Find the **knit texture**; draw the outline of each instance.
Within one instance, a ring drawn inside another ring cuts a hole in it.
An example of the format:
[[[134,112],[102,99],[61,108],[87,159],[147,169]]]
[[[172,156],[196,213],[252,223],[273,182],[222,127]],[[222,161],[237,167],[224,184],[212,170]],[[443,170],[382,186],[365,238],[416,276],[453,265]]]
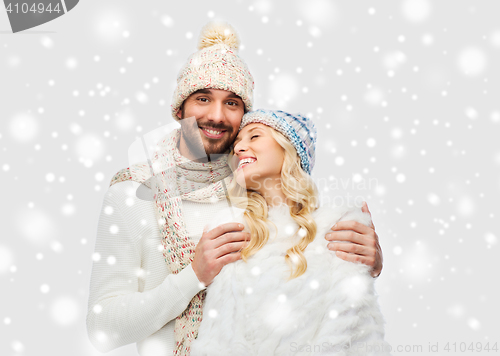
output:
[[[229,185],[231,180],[230,170],[227,164],[227,156],[223,155],[215,162],[203,163],[191,162],[179,153],[177,146],[180,136],[180,128],[165,137],[159,145],[159,149],[154,154],[151,165],[143,163],[134,165],[118,172],[112,179],[110,185],[123,181],[132,180],[139,183],[146,183],[154,193],[153,197],[162,240],[164,258],[172,274],[177,274],[194,260],[195,244],[188,236],[181,208],[183,200],[202,202],[214,202],[226,198],[224,185]],[[197,335],[198,326],[202,319],[202,307],[205,296],[204,289],[196,295],[182,314],[176,318],[175,329],[175,336],[177,347],[173,355],[189,355],[191,342]]]
[[[177,274],[172,274],[166,264],[163,254],[162,238],[157,222],[155,202],[149,199],[145,200],[137,196],[136,183],[124,182],[109,187],[104,196],[98,222],[94,255],[92,266],[87,313],[87,330],[89,339],[96,349],[102,352],[109,352],[125,345],[136,346],[138,354],[142,356],[161,355],[172,355],[176,346],[174,330],[177,316],[183,312],[197,293],[203,289],[190,264]],[[223,200],[214,203],[201,203],[190,201],[182,201],[183,215],[190,238],[197,243],[201,237],[206,223],[213,220],[221,210],[228,206],[227,201]],[[114,262],[111,266],[108,258],[113,258]]]
[[[230,25],[212,22],[206,25],[202,30],[200,37],[200,45],[201,49],[190,56],[187,62],[180,71],[177,78],[177,86],[174,92],[171,107],[171,112],[174,119],[179,120],[177,113],[184,100],[197,90],[208,88],[225,90],[232,92],[241,98],[247,111],[251,111],[253,99],[254,80],[247,66],[238,54],[239,40],[234,29]]]
[[[311,174],[315,161],[315,149],[317,134],[316,128],[313,121],[299,114],[292,114],[278,110],[271,110],[260,109],[246,113],[242,119],[239,130],[252,123],[260,123],[271,127],[285,136],[295,148],[301,160],[301,166],[306,173]]]

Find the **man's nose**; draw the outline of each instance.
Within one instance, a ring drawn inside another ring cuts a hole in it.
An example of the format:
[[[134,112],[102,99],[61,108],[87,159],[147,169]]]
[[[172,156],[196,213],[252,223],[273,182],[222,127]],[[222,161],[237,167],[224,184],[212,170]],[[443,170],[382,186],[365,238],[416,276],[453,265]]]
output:
[[[220,123],[224,121],[224,119],[223,104],[221,103],[215,102],[210,106],[209,111],[207,114],[207,119],[214,122],[215,123]]]

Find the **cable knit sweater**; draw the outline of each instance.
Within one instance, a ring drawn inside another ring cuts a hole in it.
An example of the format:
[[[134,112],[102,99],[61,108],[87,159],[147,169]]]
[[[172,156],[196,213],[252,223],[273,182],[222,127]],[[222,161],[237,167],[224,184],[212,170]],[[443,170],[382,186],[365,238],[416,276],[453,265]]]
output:
[[[269,224],[270,233],[269,242],[246,262],[242,260],[226,265],[208,287],[198,338],[192,343],[191,356],[210,355],[242,355],[389,355],[389,345],[384,342],[383,317],[377,302],[373,279],[370,275],[368,266],[344,261],[327,248],[326,232],[339,220],[355,220],[367,225],[371,222],[370,215],[357,208],[321,208],[313,213],[318,227],[315,240],[309,244],[304,253],[307,260],[307,271],[300,277],[287,281],[290,271],[284,257],[287,249],[295,244],[298,238],[292,236],[298,227],[291,217],[286,205],[270,208],[269,219],[277,228]],[[243,210],[233,208],[232,212],[228,209],[210,224],[212,228],[230,219],[244,223]]]
[[[137,343],[139,356],[159,356],[172,355],[175,346],[174,331],[175,318],[185,309],[193,297],[203,288],[190,264],[178,274],[170,274],[163,256],[160,232],[156,221],[154,202],[137,199],[133,182],[121,182],[110,187],[105,195],[99,219],[91,279],[87,318],[88,335],[93,345],[101,352],[107,352],[128,344]],[[185,201],[182,206],[190,238],[197,244],[201,236],[204,225],[228,205],[223,201],[212,204]]]

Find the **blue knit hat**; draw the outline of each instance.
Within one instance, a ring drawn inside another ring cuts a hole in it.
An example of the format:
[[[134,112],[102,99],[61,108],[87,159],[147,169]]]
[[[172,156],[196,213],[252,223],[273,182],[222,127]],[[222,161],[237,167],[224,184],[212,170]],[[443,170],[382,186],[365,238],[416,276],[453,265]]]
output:
[[[310,174],[314,165],[315,159],[315,149],[317,133],[313,121],[299,114],[292,114],[277,110],[271,110],[259,109],[247,113],[243,116],[239,130],[252,123],[260,123],[271,127],[285,136],[295,148],[301,160],[301,167],[306,173]]]

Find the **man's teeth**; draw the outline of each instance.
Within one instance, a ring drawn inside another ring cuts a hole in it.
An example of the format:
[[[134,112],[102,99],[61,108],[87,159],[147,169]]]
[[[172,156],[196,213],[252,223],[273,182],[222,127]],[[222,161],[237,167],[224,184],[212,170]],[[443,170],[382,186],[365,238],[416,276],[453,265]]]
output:
[[[242,167],[243,165],[255,162],[257,160],[254,158],[246,158],[241,160],[240,159],[238,166],[238,168]]]
[[[216,135],[217,135],[223,132],[221,131],[217,131],[205,128],[204,130],[211,134]]]

